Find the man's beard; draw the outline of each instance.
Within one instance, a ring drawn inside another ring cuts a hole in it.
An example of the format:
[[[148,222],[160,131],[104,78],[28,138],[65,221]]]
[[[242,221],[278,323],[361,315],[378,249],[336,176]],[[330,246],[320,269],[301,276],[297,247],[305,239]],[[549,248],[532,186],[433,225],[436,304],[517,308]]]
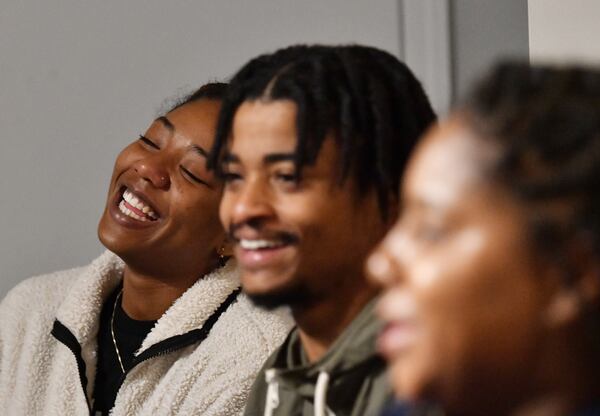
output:
[[[316,296],[309,291],[303,284],[296,284],[296,285],[279,289],[279,290],[268,293],[251,294],[246,292],[246,294],[256,306],[260,307],[269,311],[283,306],[287,306],[293,309],[298,308],[306,308],[316,302]]]

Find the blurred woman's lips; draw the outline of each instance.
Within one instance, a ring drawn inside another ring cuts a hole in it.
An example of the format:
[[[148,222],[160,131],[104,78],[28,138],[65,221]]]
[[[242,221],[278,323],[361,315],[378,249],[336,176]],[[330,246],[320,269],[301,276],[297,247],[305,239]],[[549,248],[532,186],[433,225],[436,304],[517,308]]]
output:
[[[414,298],[406,290],[390,289],[380,300],[377,306],[377,313],[380,319],[387,324],[379,336],[377,344],[380,352],[389,359],[394,356],[407,350],[415,344],[419,335],[421,329],[419,323],[417,310],[417,305]]]
[[[398,320],[396,321],[389,322],[379,336],[377,343],[378,350],[387,358],[390,359],[399,354],[406,351],[414,345],[417,339],[418,333],[418,329],[414,322],[406,320]]]

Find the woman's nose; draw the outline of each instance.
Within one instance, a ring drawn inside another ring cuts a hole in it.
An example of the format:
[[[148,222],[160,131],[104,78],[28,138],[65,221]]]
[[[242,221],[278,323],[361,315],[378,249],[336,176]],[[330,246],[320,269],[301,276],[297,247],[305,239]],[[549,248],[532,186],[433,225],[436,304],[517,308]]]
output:
[[[155,187],[159,189],[165,190],[169,189],[171,183],[170,178],[169,171],[164,160],[161,158],[156,156],[154,157],[147,157],[139,160],[135,163],[134,168],[135,172],[139,175],[146,181],[150,182]]]
[[[403,278],[403,263],[406,259],[404,257],[408,248],[405,243],[402,233],[393,228],[368,258],[365,267],[367,275],[373,282],[382,286],[390,286],[399,283]]]
[[[368,278],[375,283],[382,286],[389,286],[396,280],[396,276],[394,274],[394,269],[392,260],[384,248],[380,245],[368,258],[366,264],[366,270]]]

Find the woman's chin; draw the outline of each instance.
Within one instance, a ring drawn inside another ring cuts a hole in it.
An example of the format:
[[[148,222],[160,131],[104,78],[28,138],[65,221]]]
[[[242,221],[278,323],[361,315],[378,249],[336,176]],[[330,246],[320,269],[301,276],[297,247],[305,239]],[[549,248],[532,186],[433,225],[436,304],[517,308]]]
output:
[[[396,397],[401,400],[413,402],[418,402],[426,399],[426,378],[422,371],[420,371],[414,362],[407,361],[406,359],[396,359],[389,362],[389,377]]]
[[[128,257],[132,256],[137,257],[142,252],[147,251],[138,243],[132,241],[131,236],[119,229],[115,230],[114,226],[107,225],[101,220],[98,230],[98,236],[99,240],[104,247],[110,251],[116,254],[124,260]]]

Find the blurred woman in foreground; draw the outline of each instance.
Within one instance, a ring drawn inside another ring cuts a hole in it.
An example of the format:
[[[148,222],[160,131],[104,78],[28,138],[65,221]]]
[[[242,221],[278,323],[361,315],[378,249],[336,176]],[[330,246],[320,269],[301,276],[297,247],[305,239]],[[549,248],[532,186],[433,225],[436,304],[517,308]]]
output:
[[[575,68],[558,69],[514,64],[499,65],[459,109],[426,136],[413,157],[404,180],[401,218],[366,264],[371,277],[387,289],[379,305],[379,315],[388,323],[378,342],[380,349],[389,361],[396,395],[404,399],[439,403],[447,415],[600,415],[600,108],[600,72]]]

